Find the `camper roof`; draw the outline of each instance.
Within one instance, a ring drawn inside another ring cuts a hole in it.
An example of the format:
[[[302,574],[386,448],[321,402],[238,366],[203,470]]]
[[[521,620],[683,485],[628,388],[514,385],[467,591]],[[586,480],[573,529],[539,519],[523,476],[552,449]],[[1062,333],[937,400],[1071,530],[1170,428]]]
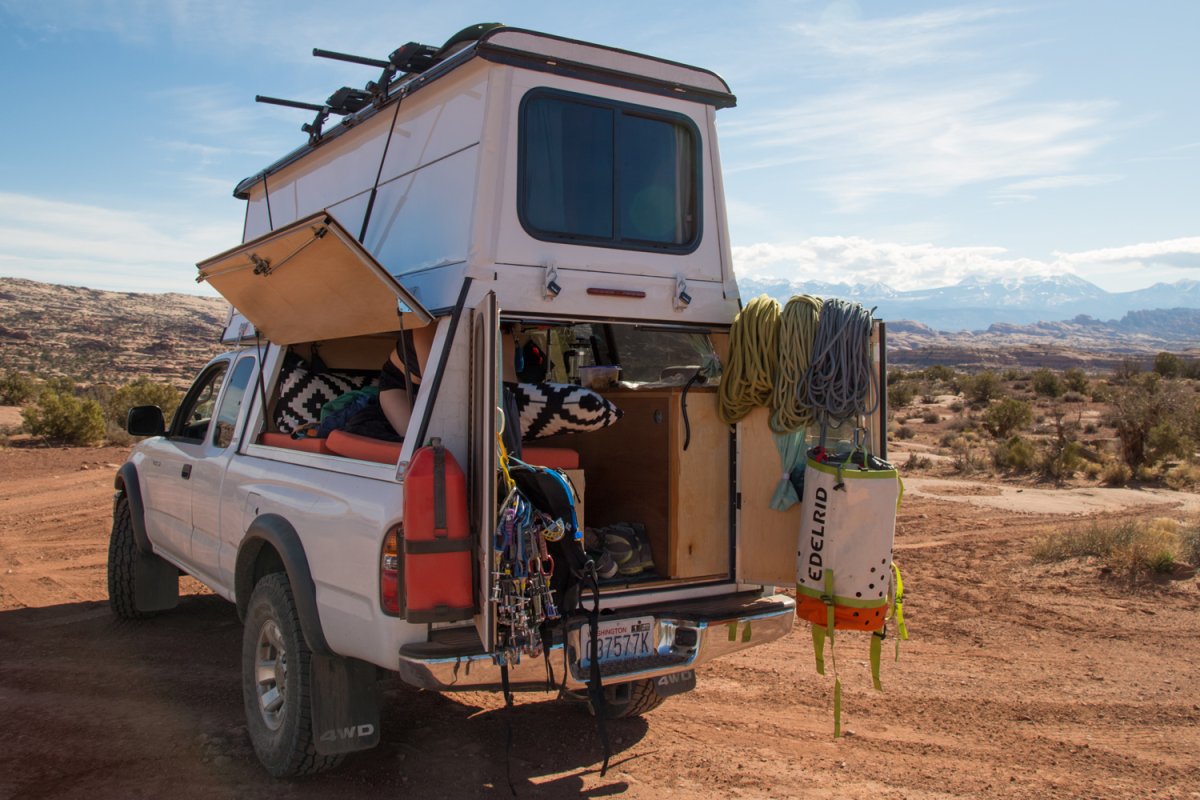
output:
[[[432,66],[400,78],[389,87],[386,101],[378,105],[369,104],[357,112],[346,115],[339,124],[310,143],[298,148],[258,173],[241,181],[233,191],[236,198],[247,199],[251,188],[273,173],[296,161],[326,141],[335,138],[372,117],[386,106],[428,86],[450,72],[476,58],[491,62],[551,73],[708,104],[719,108],[732,107],[737,100],[723,79],[711,71],[642,54],[518,28],[497,26],[486,30],[475,40],[460,49],[451,45],[461,38],[457,36],[439,51]]]

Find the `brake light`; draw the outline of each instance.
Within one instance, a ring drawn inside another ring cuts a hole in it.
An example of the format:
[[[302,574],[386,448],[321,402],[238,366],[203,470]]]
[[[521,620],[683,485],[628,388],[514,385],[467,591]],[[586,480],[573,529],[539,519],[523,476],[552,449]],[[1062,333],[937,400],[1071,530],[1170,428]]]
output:
[[[400,562],[399,543],[402,538],[403,526],[397,525],[388,531],[383,541],[381,550],[380,569],[380,603],[382,611],[386,614],[392,616],[400,616]]]

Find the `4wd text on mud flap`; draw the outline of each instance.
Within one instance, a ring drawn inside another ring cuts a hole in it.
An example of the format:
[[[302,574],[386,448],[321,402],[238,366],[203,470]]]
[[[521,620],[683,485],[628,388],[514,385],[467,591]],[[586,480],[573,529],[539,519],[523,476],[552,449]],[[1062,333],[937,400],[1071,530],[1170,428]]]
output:
[[[338,729],[330,729],[321,734],[320,741],[325,742],[334,742],[340,740],[369,737],[373,735],[375,731],[374,725],[370,724],[362,724],[362,725],[346,727]]]

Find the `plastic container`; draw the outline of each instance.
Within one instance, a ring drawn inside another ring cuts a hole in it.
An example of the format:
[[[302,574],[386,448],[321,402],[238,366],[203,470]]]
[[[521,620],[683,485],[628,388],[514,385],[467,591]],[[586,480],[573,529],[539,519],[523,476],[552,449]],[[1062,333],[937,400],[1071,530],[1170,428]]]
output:
[[[609,388],[617,383],[620,372],[620,366],[580,366],[579,372],[580,385],[593,390],[600,390]]]

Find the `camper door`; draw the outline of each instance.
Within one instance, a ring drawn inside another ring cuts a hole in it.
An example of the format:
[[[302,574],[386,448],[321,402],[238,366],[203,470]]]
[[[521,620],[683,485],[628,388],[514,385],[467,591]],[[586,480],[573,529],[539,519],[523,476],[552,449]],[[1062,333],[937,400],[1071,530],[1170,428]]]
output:
[[[199,263],[198,281],[207,282],[235,307],[265,339],[280,345],[329,340],[425,326],[433,316],[332,217],[323,211]]]
[[[490,652],[495,646],[495,629],[491,602],[492,548],[493,530],[496,519],[496,485],[497,461],[496,440],[500,393],[498,372],[499,354],[499,319],[495,294],[489,291],[472,310],[470,361],[470,430],[469,443],[471,463],[469,469],[471,508],[478,536],[479,602],[480,613],[475,619],[481,641]]]
[[[764,585],[792,586],[796,583],[795,569],[803,505],[797,503],[784,511],[771,509],[771,500],[783,477],[783,467],[775,436],[769,425],[769,409],[759,407],[737,424],[737,577],[739,581]],[[866,417],[866,437],[872,452],[886,459],[886,393],[879,390],[886,385],[886,341],[884,324],[875,321],[871,338],[871,361],[875,376],[866,405],[872,410]],[[853,427],[848,424],[844,430],[829,430],[830,440],[850,439]],[[818,426],[808,429],[805,448],[815,445],[820,434]]]

